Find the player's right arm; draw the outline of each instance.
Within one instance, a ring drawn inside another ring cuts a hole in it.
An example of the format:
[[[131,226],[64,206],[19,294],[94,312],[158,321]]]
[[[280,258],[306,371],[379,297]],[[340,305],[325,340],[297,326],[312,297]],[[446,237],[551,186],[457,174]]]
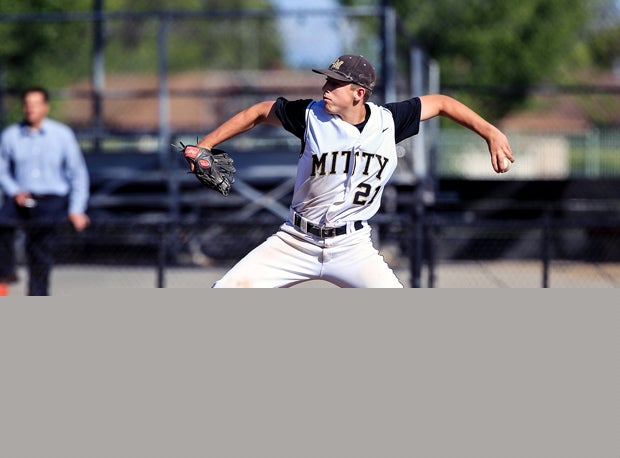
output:
[[[446,117],[469,129],[486,140],[491,157],[492,167],[498,173],[505,171],[504,165],[504,157],[514,163],[513,151],[505,134],[470,108],[452,97],[440,94],[433,94],[420,97],[421,105],[421,120],[426,120],[438,116]]]
[[[239,112],[206,135],[198,142],[197,146],[212,149],[217,145],[233,137],[250,130],[260,124],[265,123],[273,125],[282,125],[276,114],[274,108],[275,100],[270,100],[257,103]]]

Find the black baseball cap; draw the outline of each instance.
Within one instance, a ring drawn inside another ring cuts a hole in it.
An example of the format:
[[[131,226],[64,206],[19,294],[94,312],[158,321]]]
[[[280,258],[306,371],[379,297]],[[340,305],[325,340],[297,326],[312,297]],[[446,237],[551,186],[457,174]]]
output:
[[[374,89],[376,78],[375,70],[372,64],[361,55],[353,55],[347,54],[339,57],[330,65],[328,69],[312,69],[313,72],[321,74],[338,81],[349,82],[357,84],[371,91]]]

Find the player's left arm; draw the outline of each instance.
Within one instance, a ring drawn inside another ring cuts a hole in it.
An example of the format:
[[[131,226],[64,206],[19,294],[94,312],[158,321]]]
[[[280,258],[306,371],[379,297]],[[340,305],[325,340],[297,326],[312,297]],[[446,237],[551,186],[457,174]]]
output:
[[[432,94],[420,97],[421,103],[421,121],[427,120],[437,116],[441,116],[446,117],[467,128],[475,132],[482,137],[486,141],[491,157],[492,168],[499,173],[505,171],[504,162],[505,157],[512,163],[514,159],[512,150],[506,135],[495,126],[487,121],[478,114],[464,104],[453,98],[442,94]]]
[[[280,121],[275,114],[274,107],[275,101],[271,100],[257,103],[239,112],[213,130],[202,138],[197,144],[197,146],[211,150],[217,145],[235,136],[250,130],[260,124],[265,123],[273,125],[281,125]]]

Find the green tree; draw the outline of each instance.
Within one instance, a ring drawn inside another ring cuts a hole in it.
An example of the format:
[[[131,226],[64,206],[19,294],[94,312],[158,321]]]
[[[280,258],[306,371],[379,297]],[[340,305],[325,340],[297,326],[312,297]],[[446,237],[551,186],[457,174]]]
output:
[[[594,19],[591,24],[589,32],[586,37],[588,53],[588,62],[592,67],[602,69],[608,69],[613,66],[616,60],[620,58],[620,1],[616,0],[599,0],[594,9]]]
[[[407,36],[399,35],[400,45],[409,46],[414,38],[440,65],[442,86],[453,88],[468,86],[469,90],[458,95],[488,116],[497,118],[525,100],[528,86],[536,83],[553,81],[561,75],[560,69],[579,64],[589,65],[591,56],[585,41],[594,31],[593,21],[613,7],[613,0],[397,0],[385,1],[368,1],[369,4],[392,4]],[[490,87],[503,90],[503,97],[487,98],[484,92]],[[472,87],[478,88],[479,93],[470,98]],[[351,0],[343,0],[343,4],[360,4]]]
[[[613,65],[615,60],[620,58],[620,52],[619,48],[620,40],[620,24],[618,26],[604,30],[600,33],[593,36],[589,42],[589,46],[593,62],[597,66],[607,68]]]
[[[95,23],[90,18],[97,5],[102,8],[106,18],[102,25],[105,55],[104,61],[106,74],[125,73],[157,74],[159,57],[158,39],[164,29],[160,27],[162,17],[169,17],[168,38],[167,64],[170,72],[194,69],[254,69],[278,65],[281,60],[281,48],[273,19],[252,12],[264,12],[271,7],[269,0],[99,0],[0,0],[0,93],[3,97],[1,122],[11,121],[20,116],[20,108],[14,97],[25,87],[31,85],[43,85],[53,92],[61,91],[71,83],[90,78],[92,74],[95,37]],[[247,17],[241,18],[240,11],[247,11]],[[175,18],[175,12],[180,12],[183,17]],[[123,17],[121,13],[129,13],[130,17]]]
[[[504,88],[503,97],[487,97],[484,91],[472,97],[468,92],[459,95],[489,117],[498,118],[525,100],[528,86],[552,78],[558,68],[574,50],[587,24],[588,0],[522,0],[516,1],[496,0],[423,0],[418,2],[416,8],[406,8],[412,3],[405,0],[394,0],[394,6],[399,10],[409,9],[412,13],[403,19],[406,29],[412,33],[440,64],[443,86],[455,86],[462,85],[483,87],[496,86]]]
[[[234,19],[221,13],[236,11],[266,10],[271,8],[269,0],[101,0],[105,13],[116,12],[147,13],[126,19],[111,19],[105,23],[106,61],[112,63],[110,70],[153,71],[157,69],[157,45],[156,40],[160,15],[148,14],[178,11],[185,12],[215,12],[221,14],[207,20],[184,18],[174,22],[170,28],[170,64],[173,69],[191,66],[215,68],[238,64],[239,68],[262,66],[278,63],[281,58],[280,45],[274,22],[270,18]],[[93,26],[90,20],[65,18],[60,13],[93,12],[95,1],[73,0],[0,0],[0,65],[6,87],[18,89],[27,84],[61,85],[74,78],[87,76],[91,70]],[[59,13],[43,20],[36,14]]]
[[[261,68],[274,65],[281,60],[281,46],[274,22],[270,17],[251,17],[251,11],[264,11],[271,8],[269,0],[106,0],[106,13],[119,11],[160,13],[169,12],[196,12],[207,13],[171,20],[169,28],[168,61],[171,71],[204,68],[216,69],[220,68]],[[157,69],[157,50],[155,38],[159,32],[159,17],[152,16],[140,19],[110,21],[107,25],[106,56],[110,71],[133,71],[152,72]],[[231,13],[247,11],[247,15],[243,19]]]
[[[91,34],[91,26],[88,22],[58,19],[50,21],[40,21],[31,13],[55,13],[65,11],[84,11],[84,0],[21,0],[17,3],[13,0],[0,0],[0,68],[3,84],[17,92],[26,86],[35,84],[52,87],[62,84],[76,77],[82,76],[90,70],[89,58],[90,48],[83,47],[84,37]]]

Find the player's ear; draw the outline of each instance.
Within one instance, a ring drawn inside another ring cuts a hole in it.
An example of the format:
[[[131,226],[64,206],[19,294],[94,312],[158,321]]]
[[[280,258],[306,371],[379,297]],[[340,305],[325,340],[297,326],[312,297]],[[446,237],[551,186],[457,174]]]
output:
[[[352,89],[354,93],[354,101],[357,102],[363,101],[366,93],[366,89],[361,86],[354,84],[352,84]]]

